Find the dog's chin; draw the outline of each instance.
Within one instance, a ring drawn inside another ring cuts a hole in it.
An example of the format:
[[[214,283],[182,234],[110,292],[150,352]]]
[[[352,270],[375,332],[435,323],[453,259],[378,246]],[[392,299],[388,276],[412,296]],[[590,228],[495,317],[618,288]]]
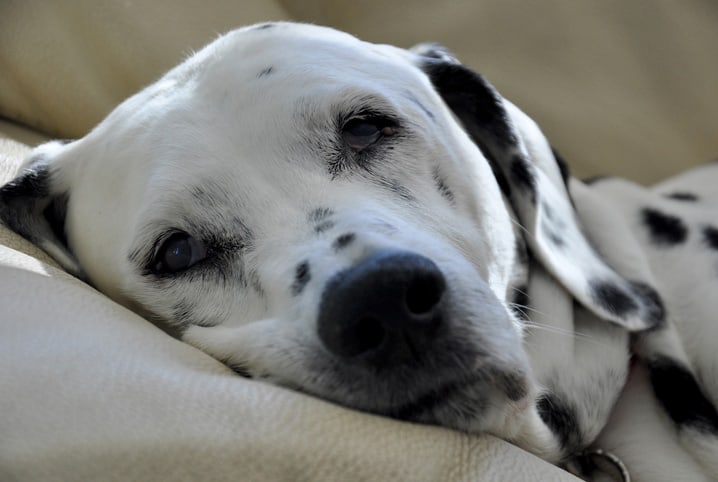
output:
[[[455,360],[455,364],[443,364],[440,356],[429,361],[418,360],[416,365],[403,367],[385,367],[375,370],[356,370],[344,363],[333,367],[331,375],[325,369],[319,378],[323,383],[312,387],[289,384],[293,388],[354,409],[405,421],[423,424],[436,425],[471,433],[491,432],[499,435],[504,432],[512,417],[517,417],[529,406],[533,390],[529,378],[520,367],[502,368],[492,365],[470,369],[471,364],[464,360]],[[455,352],[445,359],[462,356]]]
[[[512,400],[501,390],[495,387],[487,386],[484,380],[476,380],[472,383],[458,387],[442,387],[422,398],[402,406],[387,414],[391,417],[412,422],[441,426],[469,433],[480,433],[489,432],[500,434],[512,417],[519,416],[529,405],[529,396],[524,396],[517,400]],[[444,389],[448,391],[453,393],[443,394]]]
[[[403,397],[399,394],[391,394],[388,398],[403,398],[402,402],[395,405],[386,406],[386,400],[376,400],[371,403],[338,397],[334,394],[318,393],[312,394],[351,408],[407,422],[444,427],[467,433],[492,433],[499,436],[508,436],[517,430],[513,427],[519,423],[530,406],[531,397],[527,394],[514,401],[501,389],[487,385],[485,380],[475,378],[456,383],[440,384],[422,394],[413,395],[413,398]]]

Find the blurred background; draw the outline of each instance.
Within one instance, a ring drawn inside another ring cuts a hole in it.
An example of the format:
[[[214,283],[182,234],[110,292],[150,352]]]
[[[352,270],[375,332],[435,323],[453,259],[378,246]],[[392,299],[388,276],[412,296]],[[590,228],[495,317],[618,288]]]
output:
[[[689,167],[718,157],[718,2],[711,0],[603,0],[599,2],[559,0],[468,0],[439,2],[435,0],[307,0],[160,0],[146,1],[124,0],[0,0],[0,136],[34,144],[48,137],[75,138],[83,135],[118,103],[220,34],[241,25],[268,20],[296,20],[337,27],[369,41],[408,47],[422,41],[438,41],[450,49],[465,63],[485,75],[502,93],[534,118],[579,177],[611,173],[649,184]]]

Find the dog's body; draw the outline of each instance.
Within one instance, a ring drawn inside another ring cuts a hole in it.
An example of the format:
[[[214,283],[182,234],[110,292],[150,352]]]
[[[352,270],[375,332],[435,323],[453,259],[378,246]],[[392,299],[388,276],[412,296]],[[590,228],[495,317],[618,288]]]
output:
[[[600,441],[645,474],[653,448],[674,443],[677,460],[664,470],[695,480],[718,478],[718,357],[715,353],[718,276],[718,165],[699,168],[649,191],[621,180],[603,179],[590,186],[570,178],[536,125],[483,80],[436,46],[420,46],[412,51],[364,43],[348,35],[320,27],[282,23],[253,26],[224,36],[124,103],[85,138],[66,144],[52,143],[39,147],[16,179],[0,190],[0,220],[48,251],[70,271],[243,374],[300,390],[362,410],[474,432],[490,432],[512,441],[553,462],[569,463],[589,477],[593,460],[584,454],[604,429],[629,376],[632,355],[637,355],[628,388]],[[641,409],[634,400],[649,396],[655,423],[631,427],[620,415]],[[666,463],[664,452],[651,467]]]

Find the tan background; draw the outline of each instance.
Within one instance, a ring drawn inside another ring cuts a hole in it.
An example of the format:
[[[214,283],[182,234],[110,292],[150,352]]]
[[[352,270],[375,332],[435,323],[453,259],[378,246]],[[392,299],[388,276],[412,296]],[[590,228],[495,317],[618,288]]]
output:
[[[60,137],[80,137],[117,103],[220,33],[239,25],[267,19],[294,19],[332,25],[368,40],[407,46],[426,40],[439,41],[455,51],[463,61],[486,75],[503,93],[537,119],[579,176],[615,172],[647,183],[718,156],[716,120],[718,113],[718,2],[710,0],[604,0],[600,2],[499,0],[471,0],[443,2],[433,0],[297,1],[198,1],[66,0],[60,3],[37,0],[3,0],[0,4],[0,116]]]

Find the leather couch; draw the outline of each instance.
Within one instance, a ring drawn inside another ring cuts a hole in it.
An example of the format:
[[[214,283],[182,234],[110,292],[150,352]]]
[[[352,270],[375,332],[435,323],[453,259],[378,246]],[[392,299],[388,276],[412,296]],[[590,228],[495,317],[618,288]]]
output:
[[[221,32],[255,21],[290,19],[328,24],[370,40],[407,46],[425,40],[441,41],[487,77],[506,95],[536,117],[581,176],[609,170],[646,183],[716,154],[713,119],[718,111],[718,68],[710,48],[718,43],[717,8],[708,1],[612,1],[590,4],[552,0],[535,5],[516,0],[468,2],[398,1],[169,1],[68,0],[61,2],[5,0],[0,7],[0,184],[12,178],[28,148],[50,137],[80,137],[122,100]],[[494,481],[575,480],[570,474],[492,436],[473,436],[437,427],[415,425],[357,412],[281,388],[241,378],[205,354],[178,341],[66,273],[37,248],[0,225],[0,480],[140,480],[357,481],[361,480]]]

